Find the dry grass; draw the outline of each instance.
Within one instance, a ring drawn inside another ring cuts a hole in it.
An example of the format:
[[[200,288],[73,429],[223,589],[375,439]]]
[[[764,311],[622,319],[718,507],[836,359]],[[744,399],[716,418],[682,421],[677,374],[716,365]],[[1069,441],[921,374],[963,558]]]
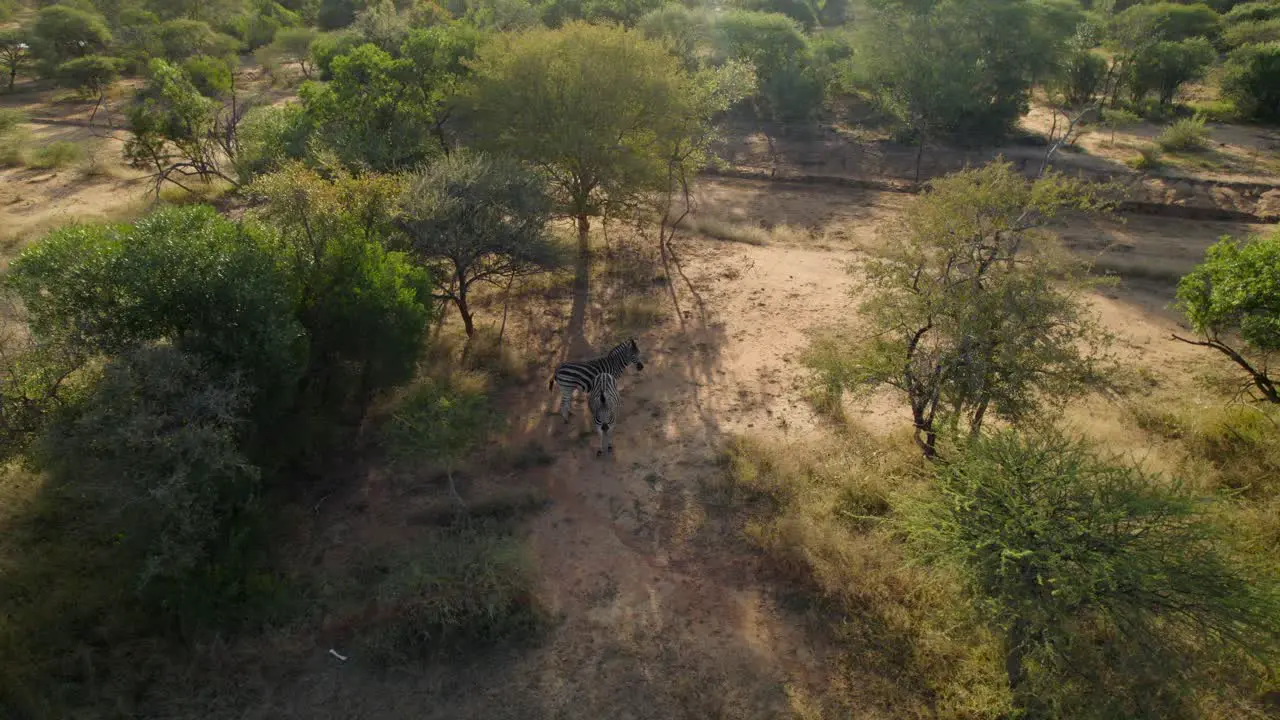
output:
[[[726,455],[726,481],[710,488],[712,501],[743,513],[746,537],[765,554],[790,587],[801,587],[817,605],[820,629],[839,646],[841,659],[826,698],[807,698],[805,705],[820,704],[832,710],[868,706],[893,707],[897,717],[993,717],[1012,709],[1001,671],[998,644],[975,622],[954,578],[906,562],[895,528],[892,506],[896,494],[921,482],[918,453],[903,436],[880,442],[858,427],[845,424],[836,434],[803,443],[781,443],[755,438],[733,439]]]
[[[810,233],[806,230],[788,225],[773,225],[769,226],[736,222],[711,215],[696,214],[686,217],[679,226],[681,229],[716,239],[759,246],[774,244],[797,244],[810,240]]]

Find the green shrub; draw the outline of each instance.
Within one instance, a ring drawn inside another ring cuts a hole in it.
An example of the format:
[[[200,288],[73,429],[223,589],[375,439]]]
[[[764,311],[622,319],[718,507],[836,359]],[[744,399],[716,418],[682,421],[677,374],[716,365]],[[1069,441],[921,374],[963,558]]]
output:
[[[1195,116],[1201,117],[1210,122],[1221,123],[1231,123],[1239,120],[1239,111],[1231,100],[1218,99],[1214,100],[1194,101],[1187,103],[1187,107],[1193,112]]]
[[[194,56],[186,60],[182,65],[182,70],[188,77],[193,85],[203,96],[216,99],[224,97],[230,94],[233,81],[233,67],[225,59],[206,56]]]
[[[363,44],[363,40],[358,34],[349,31],[325,33],[317,36],[311,43],[310,52],[312,63],[318,73],[318,80],[328,80],[332,78],[331,67],[334,60],[338,57],[345,55],[355,48]]]
[[[1270,359],[1280,350],[1280,246],[1280,231],[1269,235],[1253,237],[1244,242],[1226,236],[1206,251],[1205,260],[1179,281],[1177,292],[1178,306],[1186,315],[1193,329],[1202,339],[1194,343],[1224,354],[1242,370],[1262,399],[1280,405],[1280,386],[1272,375]]]
[[[23,126],[27,119],[26,113],[17,109],[2,108],[0,112],[0,167],[21,166],[26,164],[29,134]]]
[[[310,129],[302,106],[296,103],[283,106],[260,106],[249,110],[242,119],[238,129],[239,151],[235,159],[236,174],[242,182],[249,182],[261,175],[280,169],[286,162],[303,158],[307,152],[306,142]]]
[[[1108,65],[1106,58],[1093,50],[1080,49],[1065,53],[1059,69],[1056,84],[1068,105],[1079,106],[1091,103],[1106,74]]]
[[[714,25],[718,47],[723,56],[751,63],[756,69],[759,95],[763,102],[763,110],[775,119],[786,121],[802,120],[816,113],[822,104],[824,87],[813,67],[813,59],[805,36],[795,21],[781,14],[738,10],[719,16]]]
[[[813,6],[802,0],[738,0],[736,4],[744,10],[783,15],[795,21],[807,32],[812,30],[818,23],[818,18]]]
[[[233,377],[212,376],[197,358],[168,345],[133,349],[107,366],[101,379],[82,401],[67,407],[42,441],[38,454],[59,489],[78,506],[78,518],[98,537],[115,539],[118,569],[131,573],[130,583],[147,607],[181,628],[212,619],[238,592],[235,579],[243,576],[249,552],[244,534],[251,530],[260,474],[239,449],[251,392]]]
[[[1024,437],[1006,431],[977,440],[965,455],[937,468],[934,488],[896,500],[912,553],[920,559],[958,572],[965,579],[977,610],[1004,639],[1006,676],[1016,701],[1037,717],[1158,717],[1184,714],[1188,684],[1212,694],[1214,679],[1197,673],[1213,665],[1213,652],[1233,653],[1248,668],[1247,652],[1265,660],[1280,649],[1280,609],[1275,578],[1256,574],[1227,552],[1223,534],[1203,502],[1183,492],[1178,484],[1147,476],[1129,464],[1100,460],[1083,444],[1057,436]],[[1205,667],[1196,667],[1196,657],[1207,657]]]
[[[1209,132],[1202,117],[1179,119],[1163,130],[1156,140],[1157,145],[1163,150],[1170,152],[1181,152],[1202,150],[1206,148],[1209,141]]]
[[[46,169],[58,169],[70,166],[82,161],[86,155],[84,148],[78,143],[67,141],[57,141],[38,147],[27,161],[31,167]]]
[[[1262,120],[1275,121],[1280,120],[1280,41],[1263,45],[1246,46],[1233,51],[1228,57],[1221,83],[1222,94],[1234,102],[1244,116]]]
[[[1166,2],[1139,4],[1128,8],[1114,16],[1108,29],[1109,35],[1122,43],[1133,43],[1142,44],[1154,39],[1161,41],[1175,42],[1197,37],[1215,40],[1222,28],[1222,18],[1211,8],[1203,3],[1191,4],[1182,4]]]
[[[67,61],[105,51],[112,42],[112,35],[101,15],[79,8],[58,4],[42,8],[32,26],[32,52],[40,62],[44,75],[55,75],[58,66]]]
[[[13,108],[0,108],[0,138],[15,131],[28,120],[25,112],[19,109]]]
[[[164,54],[164,59],[177,63],[195,56],[207,56],[227,58],[233,60],[238,53],[239,43],[233,38],[214,31],[207,23],[189,19],[176,19],[162,23],[157,29],[157,38]]]

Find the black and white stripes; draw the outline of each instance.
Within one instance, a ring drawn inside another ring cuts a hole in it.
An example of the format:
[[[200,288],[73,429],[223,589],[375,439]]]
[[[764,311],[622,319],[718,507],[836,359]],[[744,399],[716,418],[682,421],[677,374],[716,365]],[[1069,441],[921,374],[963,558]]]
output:
[[[603,373],[607,373],[615,378],[623,372],[627,366],[635,363],[637,370],[643,370],[644,366],[637,343],[633,337],[611,349],[607,354],[601,357],[585,361],[563,363],[557,367],[548,387],[551,390],[557,382],[561,386],[562,400],[560,412],[566,423],[569,421],[571,397],[575,389],[586,393],[590,392],[598,376]]]
[[[608,372],[601,372],[596,376],[588,396],[588,405],[593,418],[593,422],[600,436],[600,448],[597,452],[597,456],[603,455],[606,451],[612,453],[613,448],[610,436],[611,430],[616,421],[620,404],[620,400],[614,376]]]

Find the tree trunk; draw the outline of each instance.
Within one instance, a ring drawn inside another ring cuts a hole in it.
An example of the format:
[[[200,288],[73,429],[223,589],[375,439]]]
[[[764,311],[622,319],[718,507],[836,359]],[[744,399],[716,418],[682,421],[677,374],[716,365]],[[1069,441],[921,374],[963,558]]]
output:
[[[455,299],[455,302],[459,310],[461,316],[464,323],[464,327],[467,337],[470,338],[474,335],[473,317],[467,302],[465,289],[461,289]]]
[[[1023,662],[1025,654],[1025,648],[1027,628],[1025,621],[1019,620],[1014,622],[1008,633],[1006,650],[1005,667],[1008,685],[1011,692],[1016,698],[1023,679]]]
[[[914,426],[914,440],[921,450],[925,458],[931,460],[936,456],[936,447],[937,433],[932,424],[931,420],[926,419],[924,408],[912,407]]]
[[[914,182],[918,184],[920,180],[920,173],[922,157],[925,143],[925,139],[923,134],[921,133],[918,144],[918,149],[915,164],[915,171]]]
[[[579,247],[575,270],[573,297],[568,330],[568,340],[571,354],[578,355],[589,352],[585,334],[585,324],[589,293],[590,258],[589,233],[589,218],[583,214],[576,217]]]
[[[11,67],[9,75],[8,90],[11,94],[14,90],[16,77],[16,67]]]
[[[576,221],[578,236],[578,245],[580,260],[583,262],[589,262],[590,257],[589,236],[589,218],[586,214],[577,216]]]

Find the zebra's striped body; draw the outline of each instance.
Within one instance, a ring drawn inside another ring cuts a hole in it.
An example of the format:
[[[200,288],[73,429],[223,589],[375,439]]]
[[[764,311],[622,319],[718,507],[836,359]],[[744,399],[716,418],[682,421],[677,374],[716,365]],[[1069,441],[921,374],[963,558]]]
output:
[[[593,422],[600,436],[600,448],[597,452],[597,456],[603,455],[606,451],[611,453],[613,448],[610,436],[611,430],[616,421],[620,402],[615,380],[612,374],[605,372],[601,372],[596,376],[588,396],[588,405],[593,418]]]
[[[597,377],[603,372],[615,377],[621,374],[628,365],[635,364],[639,372],[644,367],[636,340],[632,338],[612,348],[605,356],[585,361],[563,363],[557,367],[549,384],[550,390],[558,383],[561,389],[562,397],[560,413],[567,424],[569,420],[571,399],[575,389],[589,394]]]

